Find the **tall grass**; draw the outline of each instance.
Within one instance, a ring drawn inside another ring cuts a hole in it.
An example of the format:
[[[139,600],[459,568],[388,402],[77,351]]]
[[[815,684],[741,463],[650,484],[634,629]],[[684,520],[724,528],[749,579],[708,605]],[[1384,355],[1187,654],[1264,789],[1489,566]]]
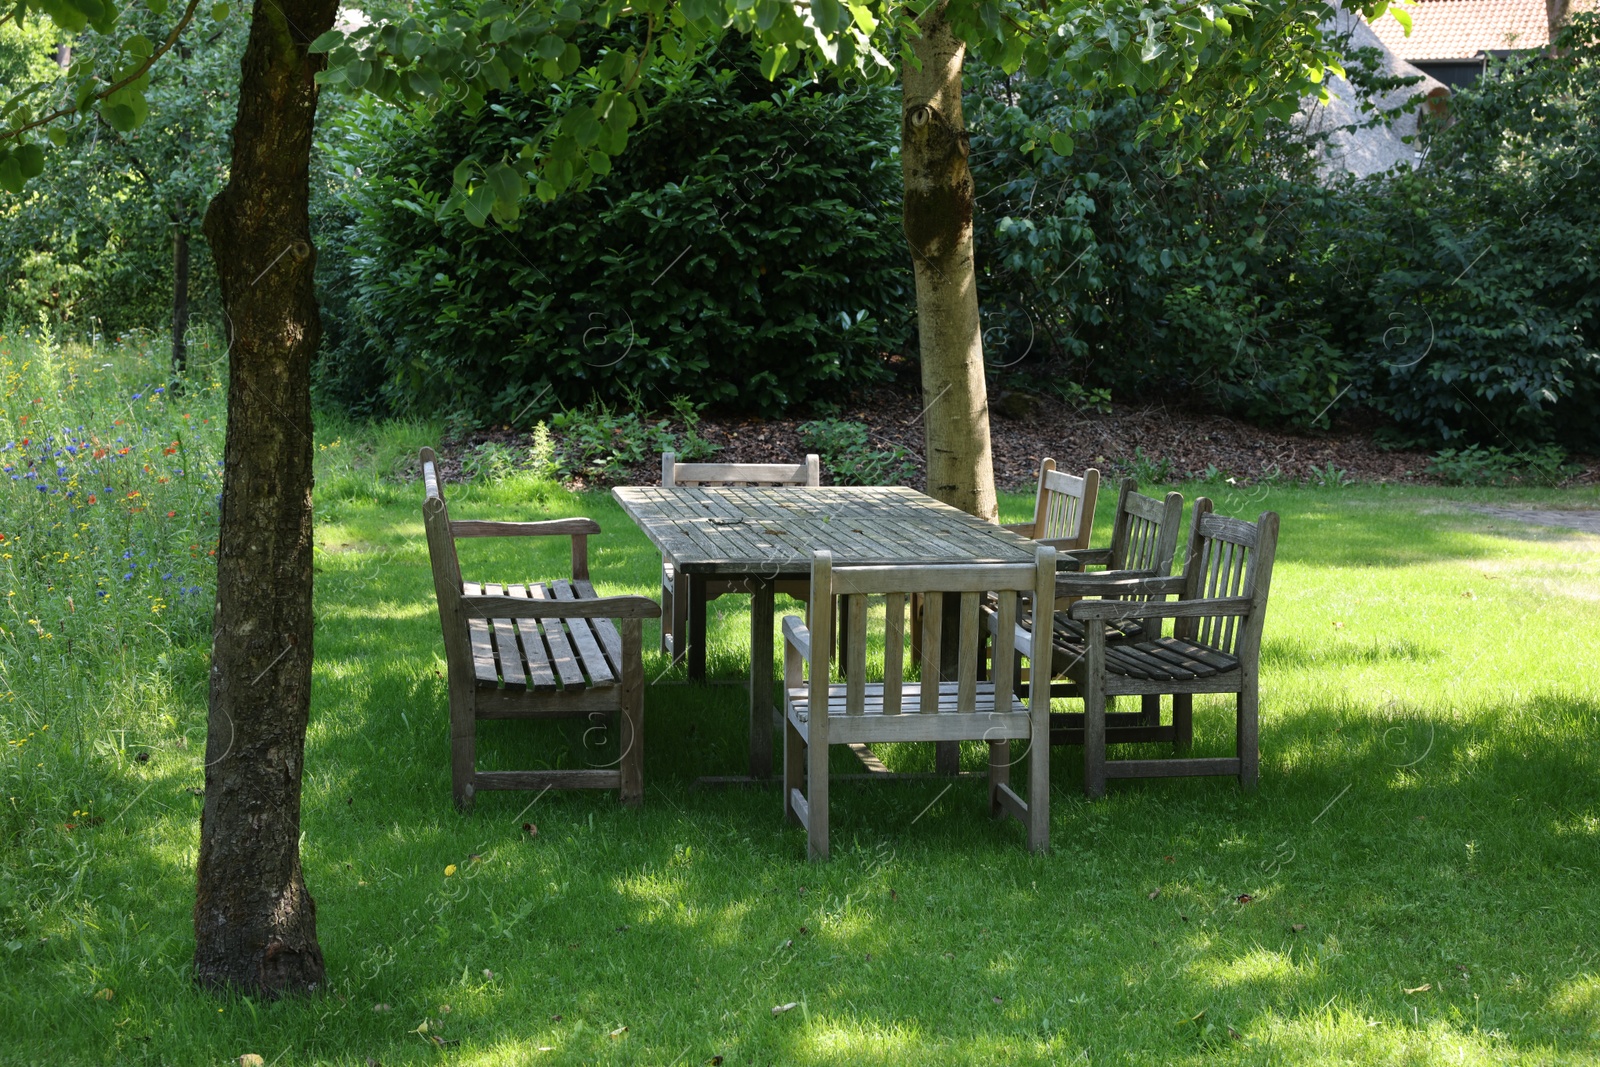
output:
[[[224,407],[220,353],[202,339],[193,349],[192,373],[174,382],[148,344],[132,338],[94,347],[59,343],[46,328],[0,335],[0,665],[0,787],[5,797],[0,826],[9,848],[22,848],[63,826],[94,826],[109,817],[124,765],[150,757],[141,740],[158,734],[188,738],[174,718],[174,693],[201,685],[212,606]],[[0,942],[15,936],[45,885],[36,880],[0,880]]]

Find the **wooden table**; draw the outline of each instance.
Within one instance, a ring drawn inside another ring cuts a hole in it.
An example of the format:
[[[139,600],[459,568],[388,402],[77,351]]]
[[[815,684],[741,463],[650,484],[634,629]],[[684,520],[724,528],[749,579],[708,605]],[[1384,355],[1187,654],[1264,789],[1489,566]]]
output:
[[[773,694],[774,584],[779,578],[809,577],[813,550],[830,549],[836,566],[858,564],[1031,563],[1034,543],[911,489],[900,487],[617,487],[612,492],[622,508],[673,565],[689,598],[689,673],[692,680],[705,678],[705,612],[699,609],[708,577],[743,578],[751,587],[750,745],[749,774],[754,778],[770,778],[773,765]]]

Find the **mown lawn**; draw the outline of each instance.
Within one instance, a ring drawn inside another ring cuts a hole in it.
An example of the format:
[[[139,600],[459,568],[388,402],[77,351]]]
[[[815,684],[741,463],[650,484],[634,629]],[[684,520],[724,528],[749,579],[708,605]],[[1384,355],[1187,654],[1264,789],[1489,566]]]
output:
[[[783,825],[777,789],[695,790],[695,777],[743,770],[746,698],[738,685],[689,686],[653,651],[646,661],[646,807],[624,811],[610,794],[484,794],[469,817],[450,807],[442,652],[420,519],[421,488],[393,472],[430,428],[330,426],[319,434],[316,687],[306,766],[303,853],[330,975],[323,995],[269,1004],[200,994],[187,981],[207,670],[204,605],[124,597],[91,623],[81,595],[69,611],[22,551],[5,575],[31,615],[3,620],[0,890],[0,1063],[134,1063],[385,1063],[1585,1063],[1600,1060],[1600,742],[1600,538],[1496,520],[1462,507],[1485,501],[1597,506],[1595,492],[1181,486],[1244,518],[1272,507],[1284,520],[1263,664],[1262,787],[1243,796],[1228,779],[1114,783],[1106,801],[1084,802],[1076,748],[1053,753],[1052,854],[1028,855],[1018,825],[987,820],[979,781],[836,784],[833,861],[806,864],[802,831]],[[656,593],[658,558],[605,494],[574,495],[518,475],[451,491],[453,518],[592,515],[607,531],[590,545],[601,591]],[[605,760],[604,740],[575,724],[489,724],[483,756],[509,767]],[[509,577],[559,574],[566,543],[484,542],[465,545],[468,570]],[[714,601],[712,674],[740,678],[749,646],[745,601]],[[25,546],[47,513],[2,482],[0,533]],[[165,504],[100,535],[91,571],[167,510]],[[1198,753],[1231,745],[1230,717],[1197,701]],[[141,541],[148,551],[205,554],[202,517],[195,536]],[[901,768],[932,762],[912,749],[887,754]],[[1010,496],[1005,517],[1023,518],[1030,502]]]

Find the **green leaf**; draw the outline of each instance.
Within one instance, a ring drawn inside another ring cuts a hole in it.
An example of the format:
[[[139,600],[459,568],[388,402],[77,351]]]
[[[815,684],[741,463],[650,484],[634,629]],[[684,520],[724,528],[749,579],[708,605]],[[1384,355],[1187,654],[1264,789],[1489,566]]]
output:
[[[542,60],[555,60],[560,57],[566,46],[566,42],[558,36],[551,34],[543,37],[536,43],[534,51]]]
[[[359,89],[366,85],[371,75],[372,69],[371,63],[365,60],[358,60],[345,67],[345,81],[353,88]]]
[[[612,166],[610,156],[603,152],[597,151],[590,154],[588,158],[588,164],[591,172],[600,177],[604,177],[610,173]]]
[[[309,53],[318,54],[329,52],[344,41],[344,35],[342,31],[337,29],[331,29],[315,38],[308,48]]]
[[[560,121],[560,127],[563,132],[572,136],[580,148],[592,146],[600,135],[601,127],[591,108],[579,106],[567,112]]]
[[[509,207],[513,213],[511,217],[515,218],[515,208],[527,191],[525,179],[513,168],[503,161],[489,168],[487,175],[488,184],[492,187],[497,202],[502,208]]]
[[[850,17],[844,6],[837,0],[812,0],[812,14],[817,27],[824,34],[832,36],[849,25]]]
[[[1072,137],[1063,131],[1055,131],[1050,136],[1050,145],[1053,152],[1060,156],[1067,157],[1073,154],[1075,146]]]
[[[166,12],[168,5],[167,0],[146,0],[146,7],[151,13],[159,16]]]
[[[210,11],[211,17],[214,21],[221,22],[226,20],[229,16],[231,12],[230,4],[225,3],[218,3],[213,5]]]
[[[562,78],[570,77],[581,65],[581,54],[576,45],[568,43],[561,55],[559,63]]]
[[[1390,7],[1389,12],[1401,26],[1406,36],[1411,34],[1413,26],[1413,20],[1410,12],[1401,7]]]
[[[38,144],[21,144],[15,151],[15,156],[24,179],[31,179],[39,176],[44,171],[45,156],[43,150]]]
[[[23,190],[25,180],[19,163],[15,155],[7,154],[0,162],[0,187],[13,194],[20,194]]]
[[[486,184],[480,184],[468,194],[463,204],[463,211],[467,219],[473,226],[481,228],[485,226],[495,203],[494,191]]]
[[[783,68],[783,64],[788,52],[788,47],[780,43],[772,45],[769,49],[763,51],[760,57],[760,68],[762,75],[770,81],[775,80]]]

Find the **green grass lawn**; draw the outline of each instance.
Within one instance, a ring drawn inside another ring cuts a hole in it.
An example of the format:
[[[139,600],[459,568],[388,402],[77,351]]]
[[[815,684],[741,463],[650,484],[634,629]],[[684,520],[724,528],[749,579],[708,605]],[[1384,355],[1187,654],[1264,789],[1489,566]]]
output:
[[[1470,502],[1597,505],[1595,492],[1181,487],[1242,518],[1277,509],[1283,525],[1263,656],[1262,785],[1248,796],[1227,779],[1114,783],[1104,802],[1084,802],[1077,748],[1053,753],[1052,854],[1027,854],[1018,825],[988,820],[980,781],[835,784],[832,862],[806,864],[803,831],[783,825],[777,789],[694,790],[697,775],[739,773],[745,764],[745,694],[737,685],[688,686],[647,644],[645,808],[629,812],[608,793],[483,794],[469,817],[450,806],[443,655],[420,519],[421,489],[390,474],[430,428],[330,426],[320,434],[315,695],[306,762],[303,855],[330,975],[324,994],[271,1004],[201,994],[188,983],[207,673],[204,606],[125,604],[93,627],[16,558],[8,576],[38,627],[4,616],[0,775],[0,1063],[222,1063],[252,1052],[269,1064],[850,1063],[1584,1063],[1600,1061],[1600,538],[1500,521],[1462,508]],[[515,477],[451,491],[452,517],[522,519],[589,514],[606,530],[590,544],[600,590],[657,595],[657,556],[610,499]],[[604,740],[570,724],[489,723],[480,756],[518,767],[604,761]],[[560,574],[566,542],[465,542],[468,571],[510,578]],[[747,600],[713,602],[711,673],[733,682],[748,662]],[[1232,716],[1197,700],[1197,754],[1228,750]],[[0,482],[0,531],[22,543],[36,503]],[[886,756],[903,769],[932,763],[914,748]],[[1025,518],[1031,502],[1008,495],[1004,518]],[[109,531],[96,551],[118,563]],[[75,652],[56,646],[81,625]]]

